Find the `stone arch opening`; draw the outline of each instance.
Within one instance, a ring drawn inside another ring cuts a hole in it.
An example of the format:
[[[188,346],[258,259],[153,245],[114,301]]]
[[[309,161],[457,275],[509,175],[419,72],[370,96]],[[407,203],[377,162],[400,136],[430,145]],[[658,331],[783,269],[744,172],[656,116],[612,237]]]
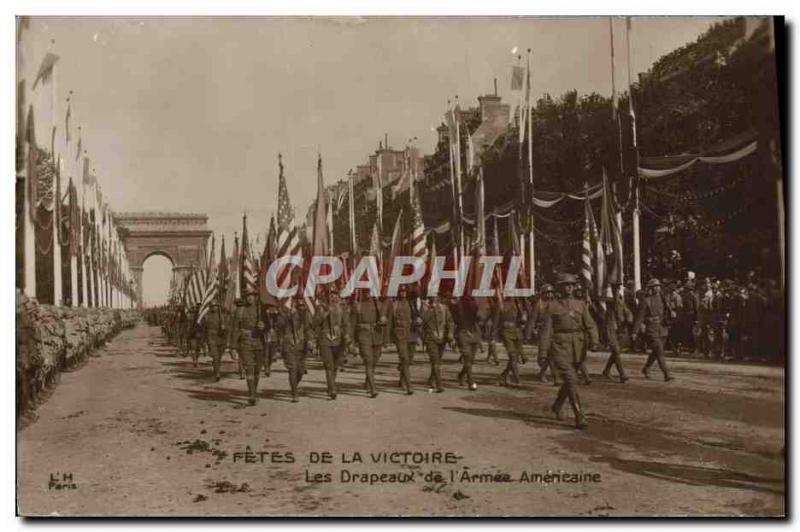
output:
[[[145,308],[167,304],[171,286],[174,281],[174,263],[170,256],[165,252],[154,251],[146,256],[142,263],[142,304]]]

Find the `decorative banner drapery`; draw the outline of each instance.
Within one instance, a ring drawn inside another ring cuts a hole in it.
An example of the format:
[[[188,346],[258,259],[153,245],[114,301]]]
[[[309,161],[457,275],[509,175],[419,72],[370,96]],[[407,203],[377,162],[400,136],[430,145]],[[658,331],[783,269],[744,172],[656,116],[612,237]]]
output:
[[[540,192],[536,194],[540,197],[534,196],[534,203],[537,207],[544,208],[550,208],[565,199],[571,199],[581,201],[585,201],[587,194],[590,201],[602,196],[602,183],[589,188],[586,192],[579,194],[554,193],[546,192]]]
[[[699,156],[693,157],[686,161],[669,168],[661,169],[647,168],[640,166],[638,170],[640,177],[647,180],[667,177],[685,170],[689,168],[698,162],[702,162],[708,164],[725,164],[739,160],[755,152],[758,147],[758,141],[753,141],[740,149],[729,154],[717,156]]]

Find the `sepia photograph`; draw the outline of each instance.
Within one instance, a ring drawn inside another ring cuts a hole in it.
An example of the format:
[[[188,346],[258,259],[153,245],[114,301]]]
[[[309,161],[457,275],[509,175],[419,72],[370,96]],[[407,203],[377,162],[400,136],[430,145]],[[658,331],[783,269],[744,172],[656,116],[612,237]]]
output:
[[[20,517],[614,517],[787,517],[787,219],[785,194],[787,110],[786,22],[782,16],[57,16],[15,14],[15,418],[16,514]]]

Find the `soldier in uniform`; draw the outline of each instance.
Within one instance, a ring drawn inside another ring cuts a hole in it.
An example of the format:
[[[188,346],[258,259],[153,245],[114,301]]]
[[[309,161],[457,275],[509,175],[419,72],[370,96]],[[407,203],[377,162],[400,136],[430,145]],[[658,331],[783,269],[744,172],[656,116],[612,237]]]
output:
[[[578,395],[576,369],[580,366],[587,334],[590,340],[590,349],[595,351],[598,340],[598,332],[585,301],[573,298],[573,292],[577,284],[576,276],[569,274],[560,274],[556,284],[560,292],[560,297],[549,304],[544,315],[538,354],[540,366],[544,365],[546,356],[550,356],[563,382],[560,388],[552,409],[558,419],[563,419],[562,407],[565,400],[569,400],[575,416],[576,427],[583,430],[588,426]]]
[[[525,336],[532,339],[534,330],[540,330],[541,324],[546,313],[549,305],[556,295],[553,286],[549,284],[544,284],[541,289],[541,297],[536,301],[525,329]],[[545,365],[540,365],[540,369],[537,378],[540,382],[544,381],[546,371],[549,368],[552,374],[554,387],[560,385],[557,373],[550,357],[544,357]]]
[[[660,292],[660,281],[654,278],[649,280],[647,284],[647,294],[642,300],[638,309],[634,325],[634,335],[638,335],[641,325],[645,325],[645,338],[651,350],[642,372],[646,378],[650,379],[649,370],[653,362],[657,362],[664,375],[665,381],[674,380],[671,376],[664,357],[664,340],[665,332],[664,322],[669,310]]]
[[[256,292],[247,288],[244,292],[244,303],[235,311],[227,341],[228,349],[236,349],[245,371],[250,405],[255,405],[257,401],[257,392],[260,369],[264,356],[264,333],[265,327],[260,315],[259,309],[256,300]]]
[[[629,379],[626,375],[622,364],[620,343],[618,333],[631,316],[631,312],[625,303],[624,297],[621,292],[619,282],[613,285],[613,296],[609,298],[605,298],[607,303],[605,315],[605,324],[607,337],[610,351],[610,355],[602,374],[605,378],[610,380],[610,373],[612,366],[616,367],[619,377],[621,383],[625,383]]]
[[[490,307],[489,318],[482,324],[482,328],[487,339],[488,347],[487,345],[488,351],[486,362],[496,365],[499,365],[499,360],[497,354],[496,342],[499,333],[497,320],[495,319],[499,311],[499,302],[493,298],[490,302]]]
[[[421,321],[413,302],[408,299],[406,286],[400,286],[398,296],[391,308],[389,320],[391,331],[391,338],[397,349],[399,362],[398,367],[400,376],[399,385],[408,395],[413,394],[410,378],[410,367],[413,363],[418,337],[418,327]]]
[[[278,325],[277,320],[279,309],[271,305],[265,307],[264,310],[266,334],[265,339],[265,348],[264,376],[269,377],[271,373],[271,367],[276,357],[281,350],[281,341],[279,337]]]
[[[306,350],[313,334],[312,325],[301,295],[298,295],[294,305],[290,308],[282,307],[274,316],[275,327],[285,367],[287,368],[292,400],[295,403],[299,401],[299,384],[306,371]]]
[[[456,331],[455,335],[462,362],[462,368],[458,375],[459,386],[463,386],[465,378],[469,390],[473,391],[477,389],[477,385],[473,380],[472,368],[481,340],[480,324],[485,318],[476,302],[462,297],[456,300],[451,306],[451,311]]]
[[[202,324],[198,322],[200,306],[199,304],[195,304],[192,308],[190,315],[189,335],[190,355],[193,363],[193,367],[197,367],[198,362],[205,339],[205,335]]]
[[[177,329],[178,333],[178,349],[181,356],[185,356],[188,349],[187,342],[187,332],[189,323],[188,322],[187,311],[185,306],[181,306],[178,313],[178,320],[177,318],[178,325]]]
[[[498,300],[494,308],[493,321],[506,350],[508,358],[507,365],[501,374],[501,382],[506,386],[520,383],[519,368],[519,360],[522,354],[522,327],[525,317],[524,302],[516,298],[509,301]]]
[[[591,380],[586,365],[589,338],[587,337],[583,345],[584,350],[580,358],[580,365],[577,369],[578,376],[580,377],[584,384],[591,384]],[[590,315],[594,320],[593,306],[589,297],[587,297],[587,292],[586,288],[583,284],[579,284],[574,291],[574,296],[575,298],[586,302]]]
[[[202,320],[203,329],[209,349],[209,353],[212,359],[212,366],[215,381],[220,381],[221,377],[220,373],[222,352],[225,350],[226,340],[226,332],[225,321],[220,307],[218,303],[215,301],[211,303],[209,310],[204,316]]]
[[[342,364],[348,347],[351,342],[351,331],[349,315],[349,309],[340,303],[338,293],[333,291],[323,293],[321,302],[318,307],[313,319],[313,323],[320,355],[325,370],[328,396],[332,399],[336,399],[337,395],[336,380],[337,373]]]
[[[239,308],[243,307],[243,302],[241,298],[235,298],[234,301],[234,308],[228,317],[231,324],[235,315]],[[245,376],[245,369],[243,361],[241,357],[236,357],[237,369],[238,374],[240,380],[243,380]],[[229,333],[232,328],[233,327],[229,327]]]
[[[429,381],[431,385],[429,391],[440,393],[444,391],[441,382],[441,360],[446,345],[454,342],[453,332],[454,328],[452,316],[447,306],[440,302],[437,296],[433,295],[428,297],[428,303],[423,311],[422,320],[422,331],[423,341],[429,356],[431,367],[431,375]]]
[[[376,390],[374,378],[375,368],[380,358],[384,339],[384,328],[388,322],[386,314],[382,312],[384,305],[375,298],[368,298],[357,302],[355,306],[356,341],[358,345],[359,353],[365,364],[365,374],[366,378],[365,387],[370,397],[375,398],[378,394]]]

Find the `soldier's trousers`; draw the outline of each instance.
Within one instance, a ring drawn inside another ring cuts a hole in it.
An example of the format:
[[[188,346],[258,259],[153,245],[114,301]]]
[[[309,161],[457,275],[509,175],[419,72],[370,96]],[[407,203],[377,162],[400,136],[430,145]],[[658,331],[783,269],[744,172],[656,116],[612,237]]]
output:
[[[504,381],[507,381],[509,375],[514,383],[519,384],[520,380],[519,371],[519,360],[522,354],[522,339],[521,338],[503,338],[504,346],[507,352],[508,358],[507,366],[502,373],[502,377]]]
[[[661,336],[651,335],[647,335],[647,342],[651,350],[648,356],[647,360],[643,369],[647,372],[653,363],[653,362],[657,362],[663,374],[665,379],[671,378],[664,356],[664,340]]]
[[[264,370],[265,376],[269,376],[271,371],[271,366],[275,359],[279,356],[280,350],[280,342],[270,342],[266,343],[266,349],[264,365]]]
[[[486,362],[493,362],[497,363],[498,361],[496,343],[493,338],[488,341],[488,352]]]
[[[608,330],[608,342],[610,350],[610,355],[603,371],[603,375],[607,376],[611,370],[612,366],[616,368],[619,376],[622,380],[626,379],[625,372],[622,363],[619,339],[616,330]]]
[[[297,396],[299,383],[306,370],[305,362],[306,352],[304,348],[287,348],[282,351],[282,356],[285,367],[287,368],[290,387],[293,397]]]
[[[250,397],[254,399],[257,391],[259,378],[260,369],[264,361],[264,346],[257,339],[247,338],[243,338],[239,343],[237,349],[240,359],[245,370],[245,376]]]
[[[564,401],[568,399],[577,418],[581,413],[581,408],[580,401],[577,390],[577,370],[580,366],[580,360],[567,353],[559,353],[551,355],[551,362],[555,368],[562,382],[555,402],[553,406],[553,410],[560,410]]]
[[[400,375],[400,386],[404,389],[408,390],[411,386],[410,379],[410,367],[413,363],[416,347],[416,341],[406,340],[404,341],[400,341],[395,344],[397,349],[399,361],[398,368]]]
[[[209,350],[209,354],[212,360],[212,365],[214,376],[219,377],[220,376],[221,360],[225,344],[224,338],[216,337],[209,337],[207,340]]]
[[[374,376],[375,368],[380,360],[382,348],[381,344],[375,345],[370,343],[360,342],[359,345],[359,353],[365,365],[366,383],[367,390],[370,395],[376,394]]]
[[[458,375],[459,384],[466,378],[467,382],[467,385],[471,387],[474,383],[472,372],[472,369],[475,357],[477,353],[479,343],[460,340],[458,342],[459,351],[462,358],[462,368]]]
[[[441,362],[446,343],[444,342],[438,342],[430,340],[426,342],[426,349],[428,353],[431,366],[431,374],[430,379],[432,386],[437,390],[442,390],[443,388],[441,382]]]
[[[326,375],[327,389],[328,395],[336,394],[336,376],[345,355],[345,347],[343,343],[337,346],[330,346],[322,344],[319,347],[320,356],[322,360]]]

